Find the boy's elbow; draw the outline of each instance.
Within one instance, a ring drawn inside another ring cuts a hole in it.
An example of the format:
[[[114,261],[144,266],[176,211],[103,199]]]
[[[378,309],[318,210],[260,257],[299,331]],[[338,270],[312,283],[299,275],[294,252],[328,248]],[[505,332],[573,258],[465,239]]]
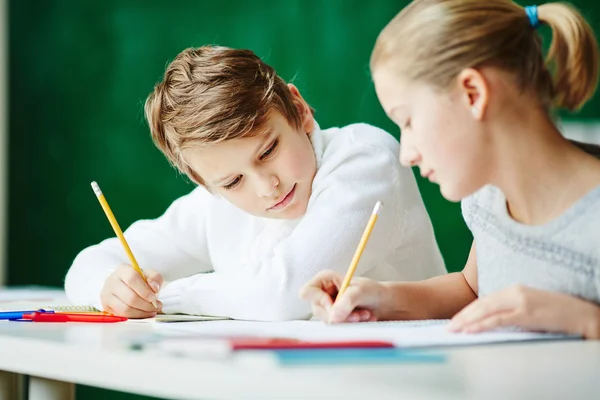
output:
[[[112,269],[94,268],[84,250],[75,259],[65,276],[64,283],[64,290],[67,298],[71,303],[79,305],[92,305],[97,307],[99,304],[99,298],[101,290],[107,277],[112,271]]]

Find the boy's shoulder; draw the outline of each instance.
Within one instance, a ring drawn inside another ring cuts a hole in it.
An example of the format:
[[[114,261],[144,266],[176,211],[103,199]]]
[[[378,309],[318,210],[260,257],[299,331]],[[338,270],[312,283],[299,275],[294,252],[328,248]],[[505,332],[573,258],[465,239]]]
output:
[[[398,140],[385,130],[366,123],[355,123],[346,126],[330,128],[322,130],[323,135],[327,150],[336,152],[345,149],[356,151],[356,150],[365,148],[378,149],[385,152],[390,152],[397,158],[399,151],[399,144]]]

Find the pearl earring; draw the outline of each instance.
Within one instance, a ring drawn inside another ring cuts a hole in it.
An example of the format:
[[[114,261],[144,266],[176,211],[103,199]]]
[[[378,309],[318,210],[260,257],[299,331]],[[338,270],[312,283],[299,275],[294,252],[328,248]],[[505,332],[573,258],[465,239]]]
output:
[[[480,110],[476,107],[473,107],[472,109],[472,113],[474,117],[478,117],[479,111]]]

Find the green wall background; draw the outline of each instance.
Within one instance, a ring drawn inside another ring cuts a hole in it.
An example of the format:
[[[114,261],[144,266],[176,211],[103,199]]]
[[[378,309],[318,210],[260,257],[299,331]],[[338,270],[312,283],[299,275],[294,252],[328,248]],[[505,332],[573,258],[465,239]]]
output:
[[[356,122],[367,122],[383,128],[398,137],[398,130],[386,117],[377,101],[368,71],[368,60],[377,34],[407,1],[388,0],[366,1],[351,0],[221,1],[95,0],[14,0],[9,3],[10,32],[9,189],[8,284],[37,284],[62,286],[65,273],[79,250],[112,235],[112,231],[89,185],[92,180],[98,180],[123,229],[137,219],[157,217],[176,198],[192,189],[192,185],[174,171],[151,142],[142,111],[143,101],[163,72],[167,62],[185,47],[215,44],[251,49],[273,66],[284,79],[293,81],[316,111],[316,117],[322,127],[338,126]],[[459,205],[447,202],[440,196],[438,187],[417,178],[449,270],[460,270],[466,259],[471,237],[462,220]],[[80,386],[77,398],[143,398]],[[593,0],[572,2],[582,8],[594,27],[600,27],[600,10]],[[599,117],[600,101],[596,98],[579,114],[581,118]]]

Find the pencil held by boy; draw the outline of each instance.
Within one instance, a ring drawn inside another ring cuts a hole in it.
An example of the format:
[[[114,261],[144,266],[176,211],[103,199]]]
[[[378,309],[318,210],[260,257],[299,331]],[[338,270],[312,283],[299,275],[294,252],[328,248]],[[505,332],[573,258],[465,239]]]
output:
[[[591,27],[577,10],[563,2],[524,7],[508,0],[414,0],[381,31],[371,57],[371,69],[378,97],[389,118],[401,128],[401,163],[406,166],[418,166],[423,176],[438,184],[445,199],[461,202],[464,219],[474,236],[472,247],[463,271],[418,282],[377,282],[363,277],[356,279],[328,310],[321,306],[337,293],[342,277],[338,271],[322,272],[303,288],[302,297],[311,301],[314,313],[331,322],[352,321],[360,319],[409,319],[452,318],[451,330],[463,332],[479,332],[512,325],[527,330],[569,333],[600,340],[600,164],[598,147],[565,140],[552,118],[555,108],[577,111],[595,93],[598,77],[598,46]],[[545,24],[552,30],[552,42],[545,62],[541,40],[536,29]]]
[[[445,273],[444,264],[437,246],[432,227],[411,171],[403,168],[397,159],[400,144],[390,134],[367,124],[355,124],[339,128],[321,129],[313,115],[313,111],[295,86],[285,83],[272,68],[250,51],[213,46],[183,50],[168,67],[164,76],[147,99],[145,109],[153,140],[171,164],[198,185],[192,192],[176,200],[159,219],[136,221],[124,234],[151,287],[158,289],[152,293],[139,274],[134,273],[119,242],[114,237],[83,250],[76,258],[66,277],[65,289],[72,302],[95,305],[132,318],[153,316],[157,312],[213,315],[252,320],[280,320],[310,318],[310,306],[297,297],[298,289],[314,274],[327,268],[342,272],[347,268],[375,204],[380,201],[386,204],[355,274],[376,279],[418,280]],[[156,310],[150,303],[156,294],[159,302]]]

